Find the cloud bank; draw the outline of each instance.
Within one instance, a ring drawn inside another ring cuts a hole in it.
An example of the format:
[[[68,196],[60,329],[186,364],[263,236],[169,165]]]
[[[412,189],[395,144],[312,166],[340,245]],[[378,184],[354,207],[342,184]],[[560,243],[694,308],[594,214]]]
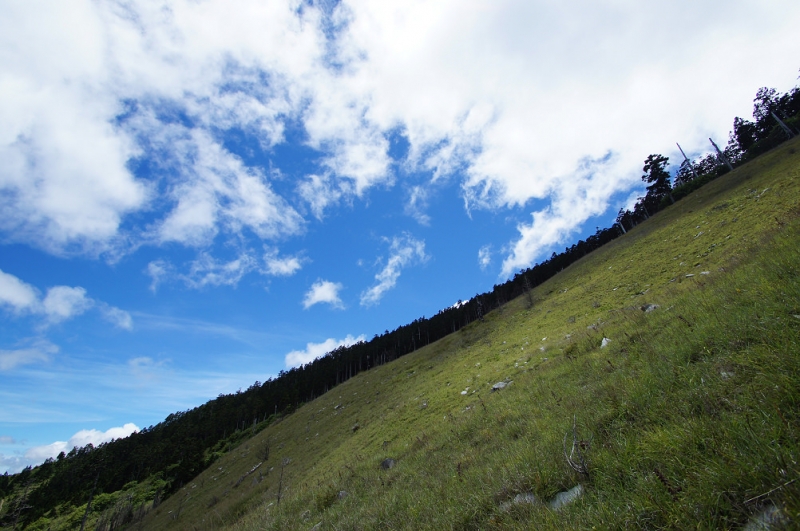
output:
[[[634,186],[642,159],[655,150],[671,155],[676,139],[695,153],[706,149],[707,136],[725,137],[733,114],[747,112],[757,84],[793,84],[799,52],[800,6],[790,1],[731,0],[722,7],[709,2],[600,3],[583,0],[567,3],[512,0],[444,0],[433,6],[420,0],[348,1],[299,6],[296,1],[223,0],[158,2],[73,0],[56,3],[32,0],[4,2],[0,8],[0,33],[5,53],[0,56],[0,159],[0,231],[5,240],[29,243],[54,253],[124,254],[144,245],[176,244],[203,251],[215,242],[277,240],[302,234],[307,223],[294,204],[298,199],[318,220],[336,203],[397,182],[394,167],[427,175],[427,182],[411,187],[406,212],[424,225],[432,220],[424,211],[429,186],[441,180],[456,179],[468,209],[526,208],[530,214],[502,263],[502,275],[529,264],[547,247],[563,242],[588,218],[606,211],[611,196]],[[288,122],[301,126],[305,145],[319,153],[318,169],[297,182],[294,196],[281,190],[271,169],[248,164],[224,143],[225,132],[239,130],[268,150],[285,142]],[[193,287],[230,284],[253,267],[228,260],[225,264],[202,264],[189,276]],[[400,133],[409,146],[406,154],[390,155],[389,137]],[[271,274],[283,274],[294,266],[274,264]]]

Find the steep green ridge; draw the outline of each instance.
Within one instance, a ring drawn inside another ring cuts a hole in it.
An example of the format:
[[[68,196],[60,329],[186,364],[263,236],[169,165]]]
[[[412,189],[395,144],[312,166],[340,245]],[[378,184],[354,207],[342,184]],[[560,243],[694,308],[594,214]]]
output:
[[[705,186],[533,290],[531,299],[521,296],[452,335],[393,362],[364,372],[263,430],[226,455],[133,526],[145,529],[488,529],[738,528],[770,506],[793,526],[800,520],[800,444],[798,440],[800,365],[800,140],[795,139]],[[558,493],[581,484],[584,495],[556,512],[547,505]],[[573,435],[584,460],[572,456],[582,473],[569,466],[563,449],[572,447]],[[511,380],[506,388],[491,393],[492,384]],[[395,459],[393,468],[380,468],[385,458]]]

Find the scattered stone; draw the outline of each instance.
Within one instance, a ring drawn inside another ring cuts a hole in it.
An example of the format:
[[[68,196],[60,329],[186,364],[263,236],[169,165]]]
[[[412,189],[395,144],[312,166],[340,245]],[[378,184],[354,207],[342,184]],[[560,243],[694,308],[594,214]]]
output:
[[[743,529],[745,531],[770,531],[784,528],[783,525],[787,523],[787,519],[778,508],[773,505],[769,505],[760,513],[752,517],[748,522]]]
[[[500,381],[502,382],[498,382],[492,386],[491,391],[494,392],[502,389],[509,385],[512,382]]]
[[[343,499],[349,495],[348,491],[342,490],[338,492],[337,497],[339,500]]]
[[[353,433],[359,430],[360,429],[360,425],[357,423],[356,424],[355,423],[351,429]]]
[[[601,345],[600,347],[603,348],[607,347],[611,341],[609,338],[604,337],[602,340]]]
[[[509,511],[514,505],[519,505],[528,504],[535,505],[539,503],[539,502],[533,493],[527,492],[529,493],[522,493],[518,494],[511,500],[505,502],[500,505],[500,509],[505,512]]]
[[[387,458],[382,461],[381,465],[380,465],[382,469],[387,470],[392,468],[396,465],[396,461],[392,458]]]
[[[423,401],[420,407],[420,409],[424,409],[428,407],[428,405],[427,401]]]
[[[583,494],[583,486],[579,484],[567,491],[559,492],[549,503],[549,507],[553,510],[558,511],[564,506],[573,502]]]
[[[702,271],[701,270],[700,275],[709,275],[710,273],[710,271]]]
[[[685,277],[688,278],[694,277],[696,275],[689,273],[691,274],[686,274]]]
[[[334,406],[334,410],[338,410],[341,406],[341,404],[336,404],[338,405]]]
[[[725,371],[721,371],[720,374],[721,378],[725,380],[726,380],[734,376],[734,373]]]
[[[656,304],[649,304],[649,303],[642,306],[640,309],[646,313],[648,313],[660,308],[660,305]]]
[[[460,395],[467,395],[469,390],[469,387],[465,388],[465,390],[461,391]]]

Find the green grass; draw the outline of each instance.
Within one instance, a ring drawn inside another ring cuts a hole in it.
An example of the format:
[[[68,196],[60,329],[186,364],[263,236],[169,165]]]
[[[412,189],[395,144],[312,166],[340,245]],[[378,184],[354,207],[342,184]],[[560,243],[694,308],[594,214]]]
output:
[[[535,289],[532,309],[523,296],[458,332],[394,362],[360,374],[241,444],[146,517],[144,529],[309,529],[319,523],[318,529],[720,529],[740,527],[771,503],[796,525],[800,518],[799,457],[800,344],[800,142],[795,140],[712,182]],[[580,483],[585,495],[557,512],[544,505],[510,503],[517,494],[531,493],[544,502]],[[585,450],[588,475],[572,470],[564,457],[563,440],[572,441],[573,422]],[[234,486],[258,461],[267,440],[271,450],[268,462]],[[499,392],[489,392],[494,383],[508,379],[514,383]],[[389,456],[397,465],[385,471],[379,466]],[[654,312],[642,312],[644,304],[660,305]]]

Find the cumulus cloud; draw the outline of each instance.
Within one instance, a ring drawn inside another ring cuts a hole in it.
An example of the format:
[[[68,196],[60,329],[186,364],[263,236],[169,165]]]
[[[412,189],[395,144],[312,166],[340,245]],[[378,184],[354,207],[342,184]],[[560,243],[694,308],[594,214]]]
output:
[[[330,304],[332,307],[341,309],[345,307],[339,296],[339,292],[343,289],[343,284],[319,279],[314,283],[306,293],[304,297],[303,304],[305,310],[316,304],[323,303]]]
[[[82,314],[94,305],[94,301],[86,296],[86,290],[80,287],[56,286],[48,289],[47,294],[42,303],[43,309],[49,320],[54,323],[60,322]]]
[[[37,307],[39,303],[39,295],[34,287],[22,281],[15,276],[4,272],[0,269],[0,304],[10,308],[17,312],[31,311]]]
[[[134,423],[127,423],[120,427],[113,427],[103,432],[95,429],[86,429],[78,431],[67,441],[56,441],[50,444],[33,447],[25,451],[22,457],[10,457],[0,456],[0,465],[4,465],[13,472],[21,470],[24,466],[39,464],[49,458],[55,458],[62,452],[68,453],[75,447],[83,447],[91,443],[95,447],[106,442],[127,437],[140,430]]]
[[[8,371],[23,365],[50,361],[52,355],[56,354],[60,350],[57,346],[46,340],[38,338],[24,341],[20,348],[9,350],[0,349],[0,371]]]
[[[293,275],[302,268],[302,260],[296,256],[280,257],[277,249],[270,249],[264,254],[265,270],[266,274],[274,276],[289,276]]]
[[[315,359],[328,353],[342,346],[347,347],[365,340],[364,334],[357,337],[348,334],[347,337],[341,340],[330,338],[321,343],[307,343],[305,350],[293,351],[287,354],[285,358],[286,367],[293,367],[309,363]]]
[[[97,301],[87,296],[87,292],[83,287],[55,286],[48,289],[44,298],[40,299],[39,292],[33,287],[13,275],[0,271],[0,305],[10,307],[16,314],[27,313],[44,317],[47,324],[57,324],[82,314],[97,305],[105,319],[118,327],[130,330],[133,322],[131,316],[125,311],[102,302]],[[31,352],[28,357],[37,358],[35,354]]]
[[[383,268],[375,277],[376,283],[361,294],[361,306],[371,306],[377,304],[388,290],[394,288],[403,269],[420,262],[424,262],[428,257],[425,252],[425,241],[417,240],[406,233],[401,236],[393,238],[390,243],[389,256]]]

